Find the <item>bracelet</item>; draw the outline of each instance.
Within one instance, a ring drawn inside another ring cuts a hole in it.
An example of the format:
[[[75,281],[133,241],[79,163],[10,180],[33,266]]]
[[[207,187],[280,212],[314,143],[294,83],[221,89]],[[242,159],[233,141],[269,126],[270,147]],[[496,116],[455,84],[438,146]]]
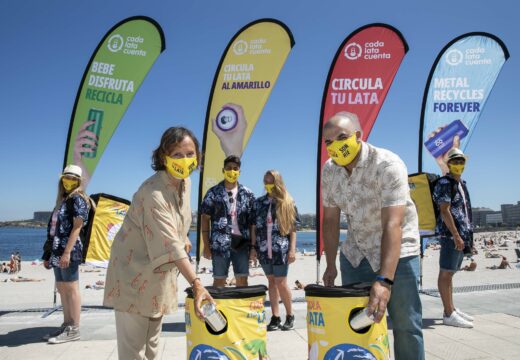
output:
[[[382,282],[390,286],[392,286],[394,283],[394,281],[381,275],[377,275],[375,281]]]
[[[196,277],[195,280],[194,278],[190,284],[191,287],[193,287],[196,280],[202,281],[201,280],[199,277]]]

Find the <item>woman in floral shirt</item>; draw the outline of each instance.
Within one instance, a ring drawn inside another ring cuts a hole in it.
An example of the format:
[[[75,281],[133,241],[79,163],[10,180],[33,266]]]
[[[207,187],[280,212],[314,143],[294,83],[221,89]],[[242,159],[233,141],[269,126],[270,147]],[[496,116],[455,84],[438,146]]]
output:
[[[287,283],[288,266],[295,261],[296,241],[296,227],[299,220],[298,214],[292,198],[286,189],[281,175],[276,170],[268,170],[264,176],[264,183],[267,194],[255,200],[256,222],[252,232],[252,244],[255,250],[252,250],[252,257],[257,257],[268,279],[269,285],[269,296],[272,312],[272,318],[267,328],[269,332],[276,329],[289,330],[294,327],[294,316],[292,309],[291,291]],[[286,310],[286,322],[282,326],[279,310],[279,298],[281,298]]]
[[[201,306],[203,300],[213,301],[195,273],[187,256],[192,246],[187,236],[191,222],[190,194],[191,190],[190,173],[196,169],[200,157],[198,141],[189,129],[181,127],[173,127],[165,130],[158,147],[154,152],[152,158],[152,167],[156,172],[142,184],[135,194],[120,231],[116,235],[112,245],[104,296],[104,306],[114,307],[115,312],[118,352],[119,359],[155,359],[158,352],[163,316],[174,312],[177,308],[177,278],[179,271],[192,287],[195,301],[195,311],[199,318],[203,318]]]
[[[59,182],[56,205],[49,223],[47,241],[44,246],[44,253],[42,257],[45,267],[54,269],[57,290],[60,294],[64,318],[63,324],[55,331],[43,337],[50,343],[57,344],[80,339],[79,327],[81,307],[81,303],[78,279],[79,279],[79,265],[83,258],[83,245],[80,239],[80,230],[87,224],[90,205],[89,197],[83,192],[82,173],[81,168],[75,165],[68,165],[64,170]]]

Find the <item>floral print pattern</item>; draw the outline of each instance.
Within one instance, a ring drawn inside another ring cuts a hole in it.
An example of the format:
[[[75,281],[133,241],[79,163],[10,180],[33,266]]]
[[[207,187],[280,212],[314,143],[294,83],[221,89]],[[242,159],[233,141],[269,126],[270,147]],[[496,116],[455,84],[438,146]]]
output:
[[[171,313],[177,309],[177,270],[174,261],[188,257],[184,247],[191,222],[190,194],[191,184],[189,179],[184,180],[181,197],[170,176],[164,171],[159,171],[144,182],[135,194],[122,226],[113,241],[107,274],[103,304],[116,310],[154,318]]]
[[[83,227],[87,226],[89,211],[89,206],[86,200],[78,194],[73,194],[62,202],[59,208],[55,231],[55,236],[53,237],[51,254],[49,262],[52,267],[60,267],[59,262],[69,240],[69,236],[73,228],[73,219],[79,217],[83,220]],[[83,257],[83,245],[79,236],[78,237],[71,251],[70,260],[72,262],[81,262]],[[50,222],[49,224],[48,232],[50,229]],[[69,213],[72,209],[72,214]]]
[[[211,251],[218,254],[228,255],[230,250],[231,243],[232,221],[230,211],[228,191],[225,188],[223,181],[208,190],[201,205],[201,214],[205,214],[211,216],[211,224],[210,243]],[[254,212],[254,205],[255,197],[252,191],[239,183],[237,194],[237,205],[236,209],[237,213],[237,221],[240,232],[244,238],[250,239],[250,231],[249,227],[254,224],[255,219]]]
[[[256,246],[257,254],[260,264],[264,264],[283,265],[288,263],[288,255],[290,243],[289,235],[281,235],[276,218],[276,199],[271,200],[266,194],[255,201],[255,212],[256,220],[255,224],[256,228]],[[270,203],[271,205],[271,214],[273,223],[272,234],[272,259],[268,259],[267,230],[267,219]],[[296,209],[295,229],[300,223],[300,218]]]
[[[341,250],[353,267],[357,267],[363,258],[367,258],[373,270],[377,272],[380,268],[381,244],[383,231],[382,227],[381,210],[386,207],[397,206],[405,206],[405,213],[402,225],[401,258],[414,255],[419,255],[419,237],[417,212],[409,191],[407,168],[401,159],[393,153],[387,150],[375,147],[363,141],[359,159],[350,176],[344,167],[337,166],[329,159],[325,164],[322,171],[322,206],[327,207],[339,208],[347,215],[348,231],[348,236],[341,246]]]
[[[462,180],[458,182],[448,174],[445,176],[438,179],[433,192],[433,199],[438,206],[442,203],[450,203],[450,212],[455,222],[456,227],[459,234],[466,244],[469,244],[471,237],[472,230],[471,221],[471,204],[468,190],[467,189],[466,182]],[[437,220],[436,229],[436,233],[443,237],[452,237],[451,233],[439,214]],[[464,195],[467,203],[467,214],[466,212],[464,202],[464,198],[461,191],[464,191]],[[456,190],[452,200],[453,188],[455,186]]]

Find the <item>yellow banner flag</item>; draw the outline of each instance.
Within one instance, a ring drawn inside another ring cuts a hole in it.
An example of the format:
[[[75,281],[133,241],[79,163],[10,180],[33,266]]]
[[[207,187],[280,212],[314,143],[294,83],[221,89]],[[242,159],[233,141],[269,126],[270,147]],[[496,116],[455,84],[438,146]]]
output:
[[[90,197],[97,203],[93,218],[89,219],[90,225],[89,235],[87,235],[88,241],[88,247],[86,250],[86,257],[85,262],[92,265],[106,268],[108,265],[112,243],[117,233],[121,227],[125,216],[130,205],[130,201],[106,194],[95,194]]]
[[[233,155],[241,157],[263,109],[277,80],[279,74],[294,44],[294,40],[290,31],[283,23],[272,19],[263,19],[248,24],[237,33],[227,46],[216,73],[206,115],[206,119],[203,144],[203,150],[204,154],[199,189],[199,199],[202,200],[208,189],[223,180],[222,168],[224,159],[228,156]],[[201,257],[200,228],[197,238],[197,260]]]
[[[419,221],[419,228],[421,235],[431,235],[435,234],[436,220],[430,185],[430,181],[428,179],[428,173],[420,173],[418,174],[409,175],[408,182],[409,180],[410,193],[411,197],[415,204],[417,210]]]

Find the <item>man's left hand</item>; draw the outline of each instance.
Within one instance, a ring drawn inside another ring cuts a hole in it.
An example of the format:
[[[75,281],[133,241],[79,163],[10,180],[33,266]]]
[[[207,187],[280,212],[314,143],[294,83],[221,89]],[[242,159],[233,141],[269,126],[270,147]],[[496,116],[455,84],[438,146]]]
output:
[[[390,299],[391,291],[389,287],[380,283],[381,282],[376,281],[372,286],[370,292],[370,296],[368,306],[368,314],[374,314],[374,322],[379,323],[385,315],[387,305]]]

